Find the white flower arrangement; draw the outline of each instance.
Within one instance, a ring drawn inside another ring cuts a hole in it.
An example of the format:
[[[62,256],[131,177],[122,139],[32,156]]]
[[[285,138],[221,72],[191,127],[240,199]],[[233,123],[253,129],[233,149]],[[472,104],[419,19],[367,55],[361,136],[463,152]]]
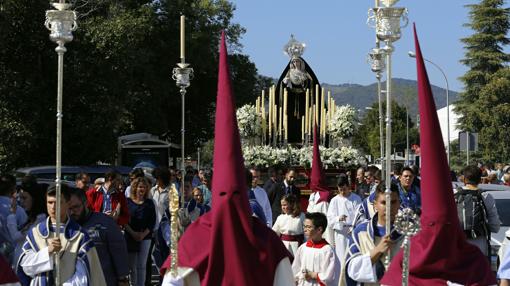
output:
[[[236,113],[238,125],[239,130],[241,138],[245,140],[250,140],[256,137],[261,135],[261,120],[260,115],[257,114],[255,106],[247,104],[237,109]]]
[[[275,165],[298,166],[311,167],[313,156],[313,147],[311,146],[300,148],[274,148],[270,146],[244,146],[243,149],[244,161],[246,166],[250,166],[267,167]],[[366,163],[366,159],[361,154],[358,150],[351,147],[331,148],[320,146],[321,159],[325,168],[351,167],[361,165]]]
[[[348,105],[344,105],[338,107],[332,117],[329,132],[332,138],[337,140],[344,139],[351,137],[354,133],[356,121],[357,120],[356,115],[356,110],[352,106]]]

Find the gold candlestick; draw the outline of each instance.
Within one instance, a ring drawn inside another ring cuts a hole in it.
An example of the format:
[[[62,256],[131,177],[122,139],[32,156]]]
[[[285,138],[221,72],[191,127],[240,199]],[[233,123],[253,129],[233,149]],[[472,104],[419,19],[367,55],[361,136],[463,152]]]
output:
[[[173,183],[170,189],[169,197],[170,195],[169,202],[169,208],[171,215],[170,221],[171,235],[171,247],[170,245],[171,261],[170,270],[173,277],[178,277],[178,242],[180,235],[178,216],[179,204],[179,197],[178,192]]]

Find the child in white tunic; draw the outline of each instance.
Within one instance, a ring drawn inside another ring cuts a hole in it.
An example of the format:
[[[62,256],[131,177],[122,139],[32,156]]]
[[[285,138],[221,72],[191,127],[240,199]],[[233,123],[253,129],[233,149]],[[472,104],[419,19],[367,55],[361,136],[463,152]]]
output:
[[[315,192],[310,195],[308,204],[307,209],[307,213],[318,212],[322,213],[326,216],[329,207],[329,203],[327,199],[321,198],[321,193],[317,191],[318,192]],[[330,245],[334,245],[334,237],[332,232],[329,227],[326,227],[326,228],[323,233],[323,237]]]
[[[351,191],[348,177],[344,174],[340,174],[337,181],[338,193],[331,201],[329,206],[327,215],[329,228],[333,231],[335,246],[335,250],[338,258],[342,265],[345,258],[345,255],[348,244],[348,238],[353,228],[353,223],[356,210],[361,203],[361,198],[356,194]]]
[[[327,218],[323,213],[307,213],[305,217],[304,226],[304,230],[305,236],[309,239],[306,243],[300,246],[293,261],[292,268],[296,281],[296,285],[301,286],[313,286],[317,285],[333,286],[337,286],[340,272],[340,266],[334,250],[322,237],[324,231],[327,225]]]
[[[299,204],[296,197],[292,194],[288,194],[283,197],[281,201],[282,213],[277,219],[272,229],[279,235],[283,243],[291,254],[295,257],[298,247],[304,242],[303,225],[305,215],[300,210]]]

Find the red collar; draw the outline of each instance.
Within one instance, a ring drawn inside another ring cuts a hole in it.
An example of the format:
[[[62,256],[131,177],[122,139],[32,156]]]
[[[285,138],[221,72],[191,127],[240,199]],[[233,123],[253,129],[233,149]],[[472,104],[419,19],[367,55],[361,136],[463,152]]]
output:
[[[328,242],[324,239],[316,243],[315,243],[310,239],[309,239],[306,244],[307,247],[316,248],[321,248],[328,244]]]

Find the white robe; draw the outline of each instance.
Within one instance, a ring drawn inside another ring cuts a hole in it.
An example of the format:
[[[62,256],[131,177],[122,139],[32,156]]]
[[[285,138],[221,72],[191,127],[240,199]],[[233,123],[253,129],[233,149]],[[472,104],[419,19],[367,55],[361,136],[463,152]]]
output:
[[[331,201],[327,213],[328,225],[332,230],[334,237],[336,254],[342,264],[345,259],[346,251],[348,244],[348,237],[353,227],[356,210],[361,203],[361,198],[352,192],[347,198],[340,195],[335,196]],[[340,222],[340,218],[345,215],[347,220]]]
[[[324,201],[317,203],[320,198],[319,192],[315,192],[310,195],[307,210],[308,213],[315,212],[319,212],[325,214],[323,215],[327,215],[328,207],[329,207],[329,203]],[[329,244],[334,246],[334,239],[333,234],[329,227],[327,227],[323,234],[323,237]]]
[[[200,280],[197,272],[190,268],[183,268],[179,267],[179,273],[178,277],[173,277],[169,271],[165,275],[163,279],[162,286],[200,286]],[[295,286],[293,274],[289,258],[285,256],[285,258],[281,260],[277,267],[275,272],[275,276],[273,282],[273,286]]]
[[[272,229],[276,232],[277,235],[283,234],[288,235],[302,235],[304,231],[303,230],[303,224],[305,217],[304,213],[301,213],[300,216],[294,217],[288,214],[283,214],[279,215]],[[299,241],[289,241],[281,240],[289,252],[290,252],[294,257],[296,253],[299,246]]]
[[[292,270],[296,281],[297,281],[297,286],[316,286],[320,285],[317,280],[310,280],[308,281],[304,279],[304,272],[309,271],[318,273],[318,277],[322,283],[328,286],[337,286],[340,273],[340,266],[332,246],[328,244],[325,245],[320,248],[310,247],[305,243],[299,247],[292,266]]]
[[[37,252],[31,250],[25,251],[25,256],[20,260],[20,265],[25,273],[33,278],[38,274],[53,271],[54,259],[53,255],[49,255],[47,246]],[[63,282],[62,286],[78,286],[82,285],[86,286],[90,284],[88,284],[88,271],[86,267],[81,260],[77,259],[76,262],[75,271],[74,275],[67,280]],[[29,285],[38,285],[37,279],[33,279]]]

